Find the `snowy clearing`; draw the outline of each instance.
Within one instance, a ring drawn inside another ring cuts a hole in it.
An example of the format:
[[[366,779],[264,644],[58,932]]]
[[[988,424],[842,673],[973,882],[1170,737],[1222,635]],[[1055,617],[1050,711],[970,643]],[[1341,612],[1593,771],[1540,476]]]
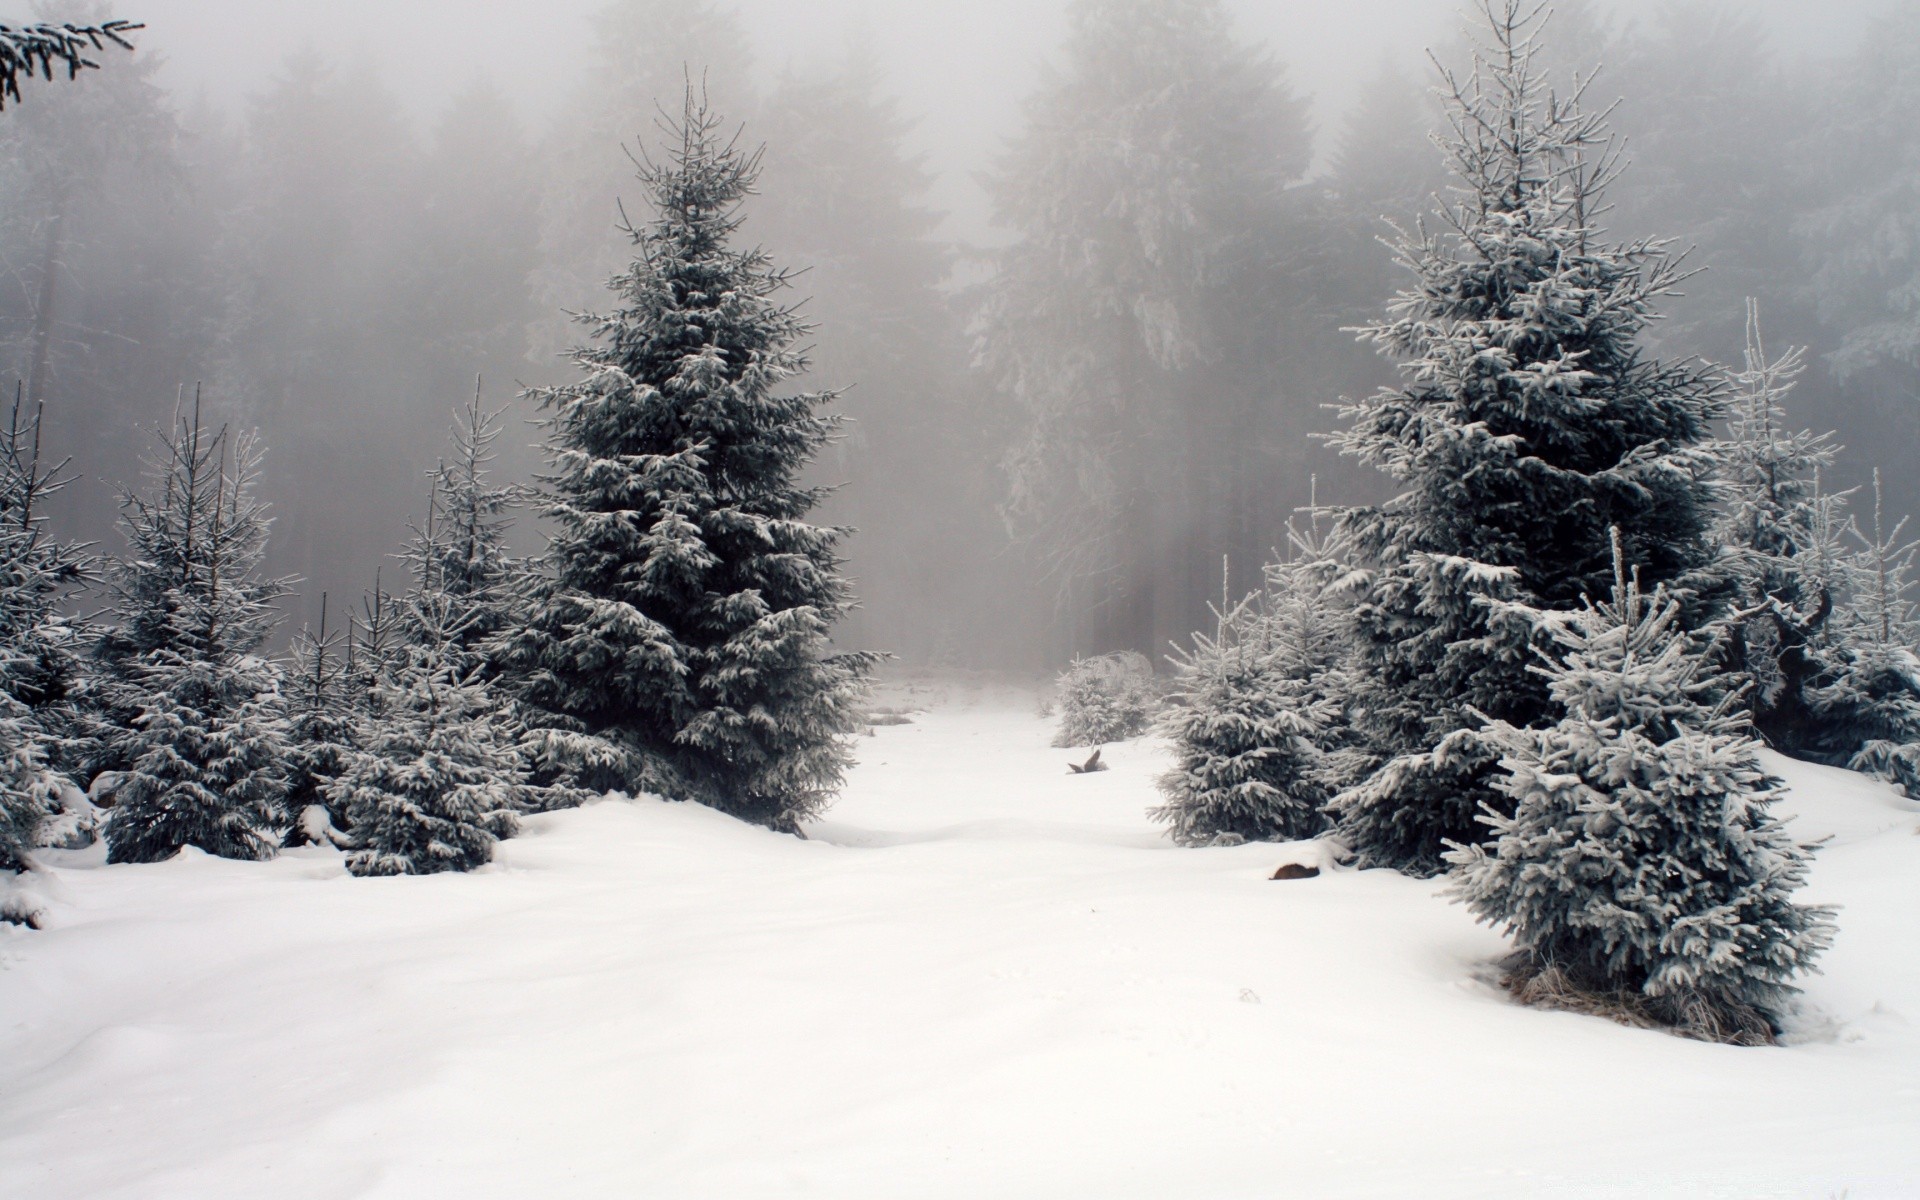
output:
[[[1805,899],[1843,904],[1840,935],[1786,1049],[1729,1049],[1511,1005],[1484,977],[1503,944],[1428,884],[1376,870],[1270,883],[1272,869],[1314,846],[1175,849],[1144,816],[1165,752],[1150,739],[1108,747],[1109,772],[1071,776],[1029,694],[957,681],[890,697],[931,708],[865,739],[845,797],[801,842],[687,804],[614,801],[535,819],[476,875],[353,880],[335,852],[307,849],[256,865],[186,854],[162,865],[102,867],[100,849],[50,854],[47,932],[0,929],[0,1195],[38,1197],[931,1197],[1578,1196],[1877,1197],[1920,1193],[1920,807],[1852,774],[1777,761],[1801,837],[1830,835]]]

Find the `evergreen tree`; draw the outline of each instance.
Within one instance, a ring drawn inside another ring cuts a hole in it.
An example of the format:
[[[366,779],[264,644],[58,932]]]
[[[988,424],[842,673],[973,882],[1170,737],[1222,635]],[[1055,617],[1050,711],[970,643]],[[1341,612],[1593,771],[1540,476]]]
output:
[[[102,637],[110,757],[125,770],[105,829],[110,862],[159,862],[189,844],[217,857],[268,858],[274,850],[273,830],[283,816],[286,750],[278,671],[256,654],[276,622],[272,602],[288,591],[287,581],[258,578],[270,524],[253,493],[261,456],[252,439],[202,426],[198,398],[190,415],[181,414],[152,465],[150,494],[123,498],[129,554],[111,565],[110,578],[121,622]]]
[[[111,44],[130,51],[133,47],[125,36],[145,27],[137,23],[115,19],[88,25],[41,23],[22,25],[0,24],[0,109],[8,99],[20,100],[20,79],[40,75],[53,80],[56,64],[70,79],[78,76],[82,70],[100,65],[86,56]]]
[[[1723,621],[1731,668],[1745,684],[1755,728],[1773,747],[1791,755],[1814,755],[1825,736],[1811,708],[1809,689],[1822,682],[1844,652],[1831,619],[1845,590],[1845,496],[1821,489],[1821,474],[1831,469],[1839,449],[1832,436],[1789,427],[1784,404],[1804,369],[1804,352],[1792,348],[1777,358],[1769,358],[1760,333],[1757,304],[1749,300],[1744,369],[1733,377],[1735,393],[1721,469],[1722,510],[1714,525],[1714,543],[1730,551],[1729,566],[1734,580],[1733,609]]]
[[[549,417],[548,515],[560,526],[548,554],[552,575],[520,627],[502,639],[501,657],[529,700],[600,740],[625,762],[581,776],[582,786],[661,791],[787,831],[825,807],[842,778],[862,680],[875,657],[831,652],[828,632],[851,603],[834,552],[846,531],[805,521],[821,493],[797,482],[800,471],[833,435],[836,420],[818,411],[829,395],[777,393],[806,363],[797,345],[807,327],[775,298],[789,281],[760,251],[731,248],[740,203],[753,187],[758,159],[721,137],[719,120],[690,89],[665,160],[641,171],[656,210],[653,222],[633,232],[636,258],[614,284],[618,302],[610,314],[581,318],[595,338],[573,353],[581,381],[536,392]]]
[[[473,664],[479,663],[483,645],[507,626],[511,614],[513,581],[519,568],[510,558],[506,541],[521,489],[493,484],[489,470],[495,459],[502,410],[489,411],[482,406],[480,385],[477,380],[473,401],[460,412],[452,434],[453,456],[437,465],[431,476],[432,487],[425,530],[419,530],[406,555],[417,591],[444,594],[455,612],[456,650]]]
[[[78,668],[74,628],[55,611],[65,592],[90,580],[93,566],[85,548],[54,537],[46,527],[47,502],[68,482],[62,463],[49,466],[40,460],[40,413],[23,425],[18,399],[0,433],[0,922],[37,923],[37,910],[8,886],[6,876],[27,871],[50,818],[75,800],[77,791],[57,763],[71,733]]]
[[[1256,840],[1282,841],[1313,837],[1326,826],[1322,809],[1339,777],[1342,712],[1338,630],[1327,597],[1327,562],[1314,543],[1296,536],[1296,555],[1270,569],[1266,590],[1220,609],[1215,635],[1195,634],[1193,647],[1178,654],[1179,688],[1162,728],[1175,748],[1176,766],[1159,781],[1167,803],[1149,812],[1178,844],[1193,846]]]
[[[1618,162],[1600,115],[1582,108],[1579,87],[1552,93],[1536,64],[1543,10],[1521,0],[1492,0],[1487,11],[1493,35],[1467,76],[1443,71],[1455,188],[1434,229],[1420,225],[1398,248],[1416,281],[1366,333],[1403,367],[1407,384],[1341,407],[1347,423],[1332,444],[1390,477],[1398,494],[1386,505],[1346,509],[1339,525],[1353,560],[1356,728],[1379,766],[1333,801],[1342,837],[1365,864],[1436,873],[1446,841],[1473,841],[1479,805],[1502,800],[1489,786],[1495,752],[1475,734],[1472,708],[1524,727],[1550,712],[1544,688],[1529,671],[1531,628],[1497,616],[1494,599],[1564,608],[1607,587],[1607,527],[1620,526],[1630,553],[1657,583],[1679,579],[1703,565],[1719,384],[1705,369],[1654,362],[1638,346],[1658,300],[1683,274],[1659,242],[1610,243],[1594,225]],[[1708,598],[1680,592],[1698,621]]]
[[[287,776],[284,847],[310,844],[341,845],[345,837],[341,831],[346,823],[344,810],[332,808],[327,788],[342,774],[355,743],[355,713],[342,634],[327,630],[327,597],[322,593],[319,629],[304,628],[293,640],[285,677]]]
[[[1521,995],[1568,1005],[1579,995],[1694,1036],[1747,1043],[1772,1040],[1791,983],[1833,939],[1832,910],[1791,900],[1806,877],[1812,847],[1796,844],[1769,810],[1781,787],[1761,766],[1734,688],[1708,672],[1685,629],[1682,603],[1659,588],[1649,596],[1617,565],[1612,599],[1568,614],[1515,603],[1509,611],[1543,629],[1556,648],[1536,667],[1564,715],[1554,724],[1529,729],[1490,717],[1483,736],[1501,757],[1494,785],[1509,803],[1480,817],[1494,835],[1491,845],[1454,846],[1452,892],[1481,919],[1511,932],[1520,958],[1511,984]]]
[[[1810,691],[1808,704],[1821,735],[1814,757],[1865,772],[1897,784],[1910,797],[1920,797],[1920,627],[1920,607],[1914,600],[1916,558],[1920,556],[1920,542],[1905,541],[1905,520],[1885,527],[1880,473],[1874,471],[1872,537],[1850,526],[1859,546],[1845,561],[1851,594],[1838,619],[1840,651]]]
[[[1311,155],[1305,108],[1268,54],[1238,39],[1222,0],[1078,0],[1070,8],[1064,64],[1048,73],[1026,108],[1025,128],[988,179],[997,221],[1016,236],[1000,254],[979,320],[982,363],[1017,411],[1007,454],[1007,522],[1053,585],[1069,653],[1129,649],[1150,654],[1193,629],[1219,556],[1254,562],[1271,547],[1274,461],[1298,454],[1298,441],[1274,445],[1276,347],[1287,323],[1272,288],[1293,275],[1279,264],[1278,233],[1288,225],[1287,186],[1305,172]]]
[[[376,717],[366,721],[343,770],[327,788],[331,804],[346,811],[354,845],[347,867],[355,875],[421,874],[471,870],[490,861],[495,841],[516,831],[517,790],[525,776],[509,730],[500,720],[498,703],[460,645],[473,614],[459,612],[447,593],[414,591],[400,605],[401,617],[411,634],[371,682]]]
[[[1150,729],[1158,702],[1152,664],[1143,656],[1131,651],[1076,659],[1056,682],[1061,722],[1052,744],[1060,748],[1097,746],[1138,736]]]

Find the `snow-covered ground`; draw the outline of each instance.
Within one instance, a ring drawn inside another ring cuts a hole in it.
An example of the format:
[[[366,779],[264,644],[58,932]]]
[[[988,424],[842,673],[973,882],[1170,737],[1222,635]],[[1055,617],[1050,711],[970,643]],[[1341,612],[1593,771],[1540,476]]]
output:
[[[261,866],[188,855],[157,865],[102,867],[98,850],[51,854],[47,931],[0,930],[0,1197],[64,1198],[529,1197],[994,1197],[1876,1197],[1920,1194],[1920,808],[1857,776],[1779,761],[1802,836],[1830,835],[1807,898],[1843,903],[1840,938],[1786,1049],[1730,1049],[1512,1005],[1484,977],[1502,942],[1424,883],[1381,872],[1332,871],[1307,881],[1269,882],[1273,867],[1313,847],[1172,848],[1144,816],[1165,751],[1149,740],[1109,747],[1110,772],[1072,777],[1028,694],[956,681],[918,689],[915,723],[877,729],[839,805],[800,842],[686,804],[614,801],[532,820],[490,868],[469,876],[353,880],[332,853],[303,849]]]

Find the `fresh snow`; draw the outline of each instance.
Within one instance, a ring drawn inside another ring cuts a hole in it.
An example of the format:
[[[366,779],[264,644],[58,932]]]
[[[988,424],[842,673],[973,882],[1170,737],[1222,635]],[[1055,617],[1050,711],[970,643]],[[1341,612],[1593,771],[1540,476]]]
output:
[[[259,865],[185,854],[160,864],[104,867],[100,850],[54,851],[35,880],[49,929],[0,931],[0,1197],[62,1198],[387,1197],[995,1197],[1882,1197],[1920,1192],[1920,805],[1852,774],[1777,760],[1799,836],[1827,836],[1805,899],[1841,903],[1840,933],[1785,1049],[1734,1049],[1511,1005],[1488,979],[1503,942],[1425,880],[1331,868],[1311,881],[1268,881],[1281,861],[1319,861],[1315,844],[1179,850],[1144,816],[1169,755],[1153,738],[1107,747],[1108,772],[1072,776],[1030,694],[955,679],[887,696],[928,710],[864,739],[844,798],[799,841],[687,804],[616,799],[534,819],[473,875],[351,879],[338,852],[308,847]]]

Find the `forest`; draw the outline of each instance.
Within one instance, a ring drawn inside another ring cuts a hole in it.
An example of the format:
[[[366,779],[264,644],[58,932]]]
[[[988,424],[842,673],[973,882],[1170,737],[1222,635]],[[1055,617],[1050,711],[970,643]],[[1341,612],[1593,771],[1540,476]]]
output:
[[[877,960],[833,939],[850,924],[904,937],[921,911],[935,947],[995,933],[902,865],[975,877],[1028,935],[994,944],[1074,963],[1094,943],[1032,913],[1119,907],[1140,978],[1198,980],[1288,953],[1429,972],[1391,999],[1262,976],[1304,1024],[1252,1034],[1277,1051],[1350,1004],[1407,1038],[1448,1012],[1474,1038],[1529,1009],[1801,1063],[1819,1042],[1834,1080],[1868,1078],[1842,1044],[1882,1035],[1858,988],[1919,989],[1886,918],[1909,878],[1920,781],[1920,379],[1920,10],[1861,11],[1838,49],[1791,48],[1757,8],[1681,0],[1633,16],[1593,0],[1476,0],[1425,58],[1362,70],[1337,121],[1225,0],[1075,0],[975,180],[985,224],[952,213],[887,59],[855,28],[830,56],[768,66],[745,15],[720,0],[613,0],[597,12],[555,111],[541,114],[504,78],[476,78],[423,122],[370,61],[295,49],[237,106],[168,90],[161,25],[99,0],[46,0],[0,31],[0,345],[17,379],[0,423],[0,947],[77,971],[84,938],[144,929],[215,979],[348,987],[347,955],[438,946],[417,931],[482,896],[502,908],[443,932],[472,970],[492,920],[534,922],[500,948],[503,995],[526,1004],[549,976],[605,1002],[572,968],[628,938],[633,973],[847,1003]],[[259,949],[258,973],[195,956],[177,915],[140,912],[142,887],[193,913],[252,895],[293,932],[256,941],[245,914],[197,917]],[[1284,930],[1272,940],[1178,948],[1154,922],[1190,907]],[[690,862],[719,876],[763,865],[795,890],[751,905],[682,878]],[[1543,1024],[1520,1035],[1604,1073],[1601,1036]],[[640,1009],[717,1047],[738,1028],[655,996]],[[988,1010],[1059,1001],[1103,965],[1032,995],[970,978]],[[708,931],[724,962],[645,940],[665,917]],[[34,995],[39,1047],[94,1035]],[[1254,854],[1287,895],[1258,908],[1238,888]],[[339,1006],[372,1072],[387,1027]],[[743,949],[772,927],[792,935],[758,978]],[[436,1042],[448,1055],[497,1053],[484,1026]],[[604,879],[618,855],[652,864],[623,891]],[[565,965],[520,962],[564,926]],[[388,986],[450,997],[388,961]],[[1232,1026],[1182,998],[1182,1029]],[[1841,1180],[1814,1154],[1794,1181]],[[47,1157],[77,1144],[49,1117]],[[33,1087],[63,1086],[52,1048]],[[1872,1163],[1920,1171],[1876,1140]],[[1722,1088],[1736,1069],[1688,1058]]]

